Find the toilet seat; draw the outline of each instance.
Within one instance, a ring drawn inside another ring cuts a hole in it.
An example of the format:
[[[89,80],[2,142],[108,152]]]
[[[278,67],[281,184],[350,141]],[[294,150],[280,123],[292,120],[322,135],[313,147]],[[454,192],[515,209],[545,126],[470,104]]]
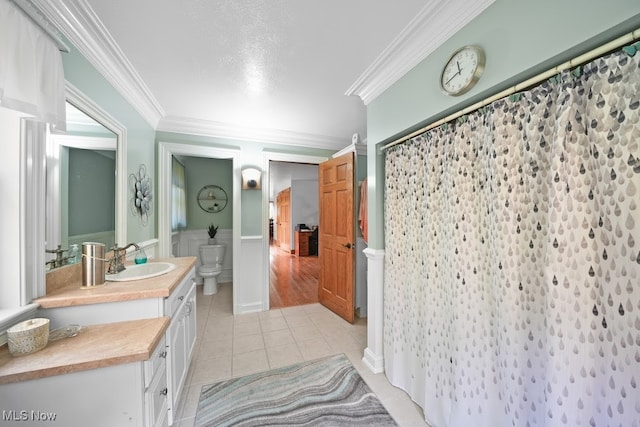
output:
[[[218,264],[219,265],[203,265],[198,269],[199,273],[204,274],[210,274],[218,272],[220,272],[222,268],[221,269],[222,266]]]

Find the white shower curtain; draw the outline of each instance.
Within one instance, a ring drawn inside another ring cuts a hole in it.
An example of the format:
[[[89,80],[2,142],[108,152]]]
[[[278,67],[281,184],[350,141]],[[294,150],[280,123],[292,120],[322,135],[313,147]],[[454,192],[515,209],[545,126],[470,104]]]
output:
[[[640,426],[640,55],[637,44],[561,75],[527,92],[497,102],[452,124],[444,125],[387,151],[385,163],[385,229],[384,350],[386,375],[393,384],[406,390],[424,410],[426,420],[434,427],[507,426]]]

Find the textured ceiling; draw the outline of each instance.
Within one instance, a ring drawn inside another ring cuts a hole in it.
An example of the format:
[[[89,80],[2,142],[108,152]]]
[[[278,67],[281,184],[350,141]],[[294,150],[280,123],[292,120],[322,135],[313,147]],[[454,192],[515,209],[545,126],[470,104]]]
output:
[[[400,2],[360,0],[193,0],[187,1],[165,0],[87,0],[92,8],[165,113],[165,117],[174,121],[198,120],[238,127],[265,129],[314,135],[342,140],[348,145],[354,132],[366,135],[365,105],[359,97],[344,95],[347,90],[425,5],[425,0],[404,0]]]

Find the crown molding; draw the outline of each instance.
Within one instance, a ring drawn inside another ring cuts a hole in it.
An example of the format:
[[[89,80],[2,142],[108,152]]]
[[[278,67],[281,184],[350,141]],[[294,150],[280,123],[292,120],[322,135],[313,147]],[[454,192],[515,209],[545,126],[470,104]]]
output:
[[[298,132],[274,129],[242,127],[214,121],[194,119],[174,116],[165,116],[158,123],[157,131],[196,135],[245,141],[250,141],[300,147],[334,150],[342,149],[350,141],[342,138]]]
[[[86,0],[65,1],[61,0],[27,0],[49,20],[136,110],[155,129],[160,119],[166,114],[163,109],[97,16]]]
[[[67,53],[71,50],[62,39],[60,34],[55,26],[36,8],[30,0],[13,0],[13,3],[19,8],[41,28],[45,33],[49,35],[56,44],[60,51]]]
[[[346,92],[346,96],[357,95],[367,105],[433,52],[447,40],[494,2],[496,0],[476,0],[472,2],[465,0],[429,0],[425,6],[407,26],[387,47],[353,84]]]

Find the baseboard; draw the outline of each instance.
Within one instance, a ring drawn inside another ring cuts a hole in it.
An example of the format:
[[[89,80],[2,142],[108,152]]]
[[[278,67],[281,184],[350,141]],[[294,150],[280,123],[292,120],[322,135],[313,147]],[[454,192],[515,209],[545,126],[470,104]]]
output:
[[[253,302],[255,303],[245,304],[239,305],[235,307],[234,311],[234,315],[241,314],[253,313],[257,312],[261,312],[263,311],[263,307],[262,302]]]
[[[369,348],[365,348],[364,355],[362,360],[365,365],[375,374],[384,372],[384,361],[383,357],[376,356]]]

